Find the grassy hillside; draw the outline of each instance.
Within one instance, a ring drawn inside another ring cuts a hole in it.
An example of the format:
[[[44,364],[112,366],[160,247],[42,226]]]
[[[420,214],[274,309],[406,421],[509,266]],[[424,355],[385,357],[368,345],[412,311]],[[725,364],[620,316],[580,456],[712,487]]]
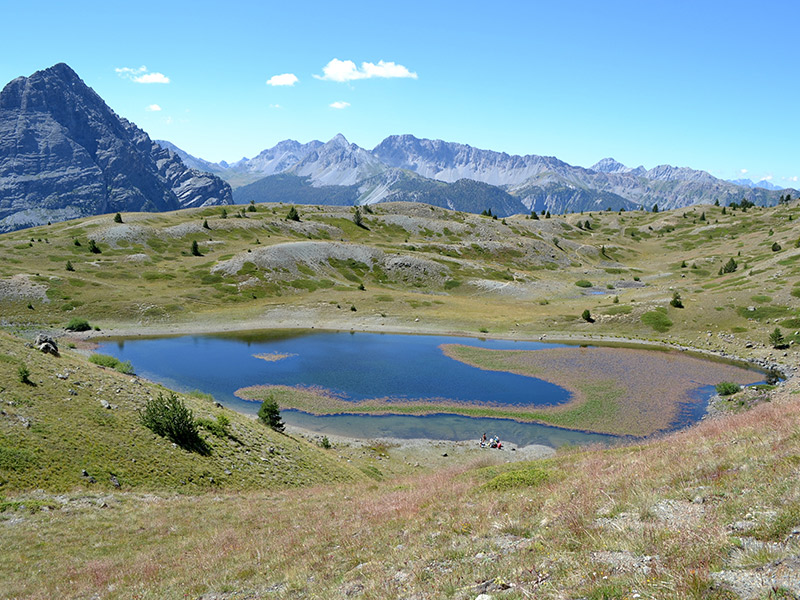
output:
[[[59,357],[45,354],[6,334],[0,334],[0,495],[23,489],[108,491],[113,490],[173,490],[181,492],[228,489],[277,488],[333,481],[351,481],[364,477],[360,471],[303,440],[277,433],[250,417],[215,406],[213,399],[188,396],[183,398],[196,417],[215,423],[221,414],[229,420],[228,434],[218,437],[202,426],[199,433],[209,448],[206,454],[184,450],[165,438],[157,436],[139,422],[138,412],[150,398],[169,393],[163,388],[88,362],[84,357],[63,349]],[[29,372],[29,383],[23,383],[18,372],[23,365]]]
[[[800,515],[800,437],[798,433],[800,389],[795,381],[750,411],[713,420],[660,441],[608,450],[571,450],[544,461],[492,465],[496,451],[486,450],[483,463],[388,481],[301,490],[146,496],[130,493],[49,495],[35,492],[15,498],[27,508],[1,512],[3,549],[0,553],[1,597],[205,598],[398,597],[471,599],[486,591],[496,598],[795,598],[799,592],[797,581]],[[403,461],[400,450],[388,448],[388,460]]]

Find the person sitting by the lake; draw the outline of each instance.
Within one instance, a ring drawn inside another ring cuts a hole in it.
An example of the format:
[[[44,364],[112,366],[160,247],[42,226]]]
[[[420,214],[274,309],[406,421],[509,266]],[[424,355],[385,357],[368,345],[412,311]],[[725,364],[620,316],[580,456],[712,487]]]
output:
[[[485,447],[487,443],[487,437],[485,432],[484,432],[481,439],[480,444],[481,447]]]

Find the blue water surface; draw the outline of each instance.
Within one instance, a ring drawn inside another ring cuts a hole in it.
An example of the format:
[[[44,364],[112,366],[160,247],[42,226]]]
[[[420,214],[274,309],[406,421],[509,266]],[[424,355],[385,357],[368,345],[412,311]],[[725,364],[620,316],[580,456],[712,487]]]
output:
[[[531,342],[439,336],[341,332],[267,331],[230,334],[131,339],[102,342],[98,351],[132,363],[138,375],[184,392],[198,390],[212,395],[224,405],[244,413],[256,414],[259,404],[234,397],[234,390],[253,385],[317,386],[339,395],[342,399],[355,401],[372,398],[405,399],[444,399],[476,404],[553,406],[569,402],[571,393],[560,387],[533,377],[478,369],[445,356],[439,346],[451,343],[491,349],[538,350],[562,345]],[[387,437],[463,440],[477,439],[483,432],[520,445],[538,443],[556,447],[566,444],[612,443],[620,437],[502,419],[476,418],[445,414],[419,416],[346,414],[318,416],[294,410],[283,410],[284,421],[315,431],[366,438]],[[690,425],[702,416],[710,391],[700,386],[683,408],[674,428]],[[288,357],[272,362],[253,356],[260,354],[284,354]]]

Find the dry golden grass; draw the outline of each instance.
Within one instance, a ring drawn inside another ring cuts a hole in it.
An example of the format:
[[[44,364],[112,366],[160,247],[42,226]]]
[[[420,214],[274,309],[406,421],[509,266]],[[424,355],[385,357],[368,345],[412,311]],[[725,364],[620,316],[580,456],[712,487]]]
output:
[[[192,496],[116,494],[65,496],[61,510],[4,513],[1,596],[35,598],[100,596],[104,598],[178,598],[230,593],[234,597],[474,598],[481,590],[505,591],[503,598],[609,597],[706,598],[733,597],[714,584],[714,572],[739,568],[744,559],[749,569],[800,550],[790,534],[800,515],[800,405],[797,394],[782,393],[776,400],[739,415],[721,418],[651,443],[611,449],[572,449],[544,461],[493,466],[464,466],[420,476],[375,483],[274,492],[217,493]],[[771,553],[736,555],[743,536],[779,543]],[[735,528],[740,521],[753,526],[749,533]]]

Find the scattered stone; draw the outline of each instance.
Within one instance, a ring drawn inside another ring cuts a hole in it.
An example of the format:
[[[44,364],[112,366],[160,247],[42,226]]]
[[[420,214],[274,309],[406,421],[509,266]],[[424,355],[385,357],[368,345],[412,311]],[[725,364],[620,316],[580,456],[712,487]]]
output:
[[[444,453],[443,452],[442,457],[448,457],[448,453]]]
[[[120,488],[121,486],[117,478],[114,474],[111,474],[110,479],[111,482],[116,488]]]
[[[67,373],[62,374],[60,373],[55,376],[59,379],[64,380],[66,380],[67,379],[69,374]]]
[[[101,399],[100,404],[101,402],[102,407],[106,409],[110,409],[112,408],[109,402],[104,399]]]

